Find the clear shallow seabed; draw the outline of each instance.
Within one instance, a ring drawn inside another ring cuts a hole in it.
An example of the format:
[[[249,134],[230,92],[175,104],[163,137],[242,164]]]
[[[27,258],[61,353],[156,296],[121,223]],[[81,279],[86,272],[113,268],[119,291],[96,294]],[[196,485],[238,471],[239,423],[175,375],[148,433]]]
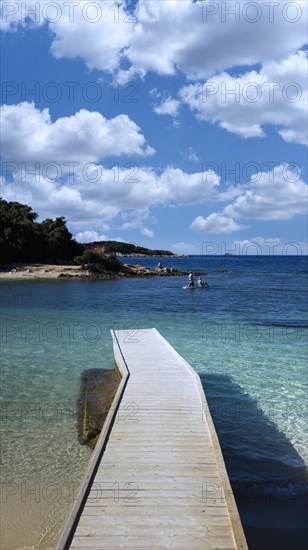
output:
[[[113,368],[113,356],[110,329],[155,327],[200,374],[250,546],[256,549],[304,549],[305,481],[305,465],[308,461],[306,432],[307,350],[307,257],[192,257],[161,260],[164,266],[206,271],[210,289],[183,290],[187,277],[175,277],[105,281],[6,281],[1,283],[1,362],[2,430],[1,434],[2,522],[0,548],[49,548],[57,535],[90,457],[90,450],[77,442],[76,411],[81,372],[88,368]],[[154,267],[158,259],[127,259],[127,261]]]

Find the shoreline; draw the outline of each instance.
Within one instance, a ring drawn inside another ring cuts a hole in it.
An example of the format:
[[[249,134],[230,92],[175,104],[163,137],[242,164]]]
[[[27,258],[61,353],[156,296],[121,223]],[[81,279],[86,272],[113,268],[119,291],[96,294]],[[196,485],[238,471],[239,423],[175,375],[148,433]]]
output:
[[[135,264],[133,265],[127,264],[123,264],[123,271],[116,272],[104,271],[95,273],[76,265],[33,264],[15,264],[9,267],[0,268],[0,280],[65,280],[69,279],[90,280],[113,280],[125,278],[141,278],[157,276],[187,276],[189,272],[180,271],[175,268],[157,268],[153,269]],[[206,274],[197,272],[195,275]]]

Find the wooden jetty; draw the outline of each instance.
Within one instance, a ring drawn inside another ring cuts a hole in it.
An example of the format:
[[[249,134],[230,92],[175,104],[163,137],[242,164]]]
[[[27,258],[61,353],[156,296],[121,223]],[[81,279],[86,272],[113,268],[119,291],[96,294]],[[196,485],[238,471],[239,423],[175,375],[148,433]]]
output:
[[[112,331],[115,361],[116,368],[120,371],[122,378],[99,439],[91,458],[88,470],[55,548],[59,550],[72,549],[131,550],[176,549],[180,550],[247,549],[246,540],[224,463],[219,443],[209,411],[199,376],[192,368],[155,329]]]

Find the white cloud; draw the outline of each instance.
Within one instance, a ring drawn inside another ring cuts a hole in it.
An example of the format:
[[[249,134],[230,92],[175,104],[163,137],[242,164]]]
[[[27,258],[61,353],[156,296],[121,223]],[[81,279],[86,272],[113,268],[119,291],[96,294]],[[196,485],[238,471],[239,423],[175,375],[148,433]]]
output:
[[[155,235],[153,231],[145,227],[140,230],[140,231],[143,236],[150,238],[154,238]]]
[[[40,111],[31,103],[22,103],[17,105],[4,105],[2,112],[3,150],[4,169],[7,177],[3,184],[3,197],[9,200],[14,200],[30,204],[42,217],[64,215],[69,219],[71,226],[84,231],[95,229],[102,232],[108,228],[108,224],[123,212],[134,211],[134,219],[127,219],[124,224],[126,229],[134,227],[143,230],[145,236],[152,237],[153,233],[145,225],[148,218],[148,208],[153,205],[182,205],[206,202],[216,194],[216,189],[220,183],[220,179],[212,170],[207,174],[206,183],[202,172],[187,173],[180,169],[168,167],[158,175],[153,168],[139,166],[133,162],[131,168],[125,165],[107,169],[95,161],[109,154],[149,154],[149,149],[143,136],[133,121],[123,114],[108,121],[99,113],[82,110],[74,116],[61,118],[52,123],[48,109]],[[145,217],[140,216],[143,209],[146,213]]]
[[[261,220],[285,220],[292,219],[294,216],[307,213],[308,185],[301,179],[301,175],[295,168],[291,168],[288,164],[284,164],[274,167],[270,172],[261,172],[252,176],[250,187],[245,191],[231,204],[225,207],[223,211],[224,215],[230,216],[236,218],[251,218]]]
[[[116,5],[113,1],[98,0],[94,3],[81,3],[73,8],[73,3],[58,3],[60,11],[59,17],[46,0],[4,3],[1,9],[6,9],[6,15],[2,15],[2,29],[13,30],[20,24],[25,27],[42,25],[49,18],[49,26],[52,33],[52,53],[58,58],[65,57],[82,59],[89,68],[118,73],[118,81],[124,82],[132,79],[134,74],[144,75],[148,70],[163,75],[174,75],[178,69],[192,79],[205,78],[217,71],[225,70],[234,66],[250,65],[271,60],[280,60],[306,44],[307,12],[306,0],[299,0],[286,10],[285,2],[274,3],[270,6],[262,0],[251,2],[240,2],[233,0],[212,2],[184,0],[169,0],[165,1],[139,0],[139,8],[135,16],[127,16],[125,1]],[[28,8],[37,6],[37,14],[26,19],[26,12],[22,5]],[[12,15],[7,14],[6,4],[13,4]],[[225,14],[226,10],[238,10],[237,16]],[[214,14],[208,15],[212,5],[215,10]],[[121,64],[122,57],[126,63],[125,70]]]
[[[53,38],[51,48],[52,54],[57,58],[79,58],[83,60],[89,69],[98,69],[104,71],[113,72],[120,68],[120,59],[124,48],[129,45],[134,29],[134,23],[129,23],[123,2],[116,4],[112,1],[100,0],[93,2],[65,2],[50,2],[46,0],[33,1],[22,2],[2,2],[1,13],[2,30],[13,31],[19,27],[31,28],[48,23]]]
[[[84,60],[87,66],[91,69],[95,68],[100,70],[112,72],[120,67],[120,60],[123,48],[129,45],[134,28],[133,24],[125,21],[127,15],[123,8],[123,3],[116,4],[111,1],[100,0],[97,2],[80,2],[78,7],[75,11],[74,23],[70,23],[68,10],[64,10],[60,21],[49,26],[56,35],[51,50],[56,58],[61,58],[65,57],[72,58],[78,57]],[[97,4],[99,8],[91,7],[91,4]],[[85,13],[85,5],[89,5],[88,6]]]
[[[175,203],[174,199],[176,196],[176,204],[191,204],[204,202],[212,198],[216,188],[219,186],[220,180],[218,176],[213,172],[208,174],[206,184],[204,181],[204,173],[195,173],[189,174],[179,169],[170,167],[165,169],[165,170],[160,177],[160,181],[162,192],[166,197],[166,203],[169,204]]]
[[[185,205],[206,202],[212,198],[215,194],[220,181],[218,176],[213,172],[208,175],[206,183],[203,180],[204,174],[200,172],[194,173],[188,173],[178,168],[168,167],[159,175],[152,168],[144,167],[140,167],[134,176],[134,181],[127,181],[126,171],[121,171],[119,181],[115,184],[112,171],[101,168],[102,174],[99,180],[93,185],[87,182],[87,189],[90,194],[92,188],[94,193],[96,193],[98,200],[103,200],[116,205],[121,209],[130,208],[139,209],[146,208],[151,205]],[[88,173],[91,179],[91,172]],[[131,224],[131,220],[127,223]]]
[[[98,0],[94,3],[51,3],[46,0],[2,3],[2,28],[7,31],[16,29],[20,25],[27,28],[43,25],[47,20],[52,38],[51,51],[56,58],[81,58],[91,70],[95,68],[112,73],[119,84],[130,81],[137,75],[144,76],[149,70],[164,75],[174,75],[179,69],[190,79],[205,79],[214,74],[209,81],[181,88],[180,99],[189,105],[199,119],[218,124],[223,128],[242,137],[263,137],[265,124],[274,124],[284,141],[307,144],[306,106],[307,102],[307,65],[303,52],[293,54],[307,42],[306,34],[308,5],[305,0],[299,0],[295,3],[273,2],[271,6],[262,0],[251,2],[228,1],[228,11],[239,10],[238,21],[231,15],[226,13],[226,3],[219,0],[214,2],[183,0],[171,0],[156,2],[149,0],[139,0],[139,8],[134,17],[127,14],[125,1],[118,4],[108,0]],[[157,114],[176,117],[181,103],[178,99],[167,96],[154,109]],[[239,77],[233,77],[225,72],[216,74],[236,66],[247,66],[262,63],[261,71],[250,71]],[[239,89],[238,100],[224,91]],[[293,103],[292,98],[301,90],[303,96]],[[152,150],[139,143],[144,153],[150,154]],[[205,84],[211,85],[212,94],[206,93]],[[80,150],[81,146],[77,139],[75,150]],[[93,146],[93,137],[89,144]]]
[[[236,66],[256,64],[265,60],[280,59],[299,48],[306,42],[306,25],[307,7],[306,2],[301,0],[297,3],[302,9],[298,22],[294,23],[297,14],[283,12],[283,2],[275,9],[274,23],[270,21],[270,10],[262,0],[253,3],[259,5],[260,20],[251,22],[256,16],[243,8],[247,3],[228,0],[227,9],[237,8],[239,12],[238,22],[232,15],[223,20],[223,14],[226,2],[210,2],[218,12],[214,15],[206,17],[206,2],[176,1],[155,2],[144,0],[139,1],[138,22],[125,54],[137,71],[153,71],[163,75],[173,75],[178,68],[190,78],[202,78],[217,71]],[[287,34],[289,40],[284,40]]]
[[[147,222],[155,223],[154,219],[149,217],[149,207],[156,205],[182,205],[206,202],[215,195],[216,188],[219,184],[219,177],[214,173],[210,174],[205,184],[200,173],[190,174],[168,166],[161,174],[157,174],[152,168],[140,167],[131,181],[127,182],[127,175],[131,174],[130,170],[120,170],[118,180],[115,181],[113,169],[107,169],[100,165],[91,164],[85,175],[80,167],[75,169],[74,178],[64,177],[58,180],[46,178],[39,170],[36,174],[32,172],[13,174],[13,181],[3,181],[2,188],[2,195],[4,199],[29,204],[39,213],[42,218],[63,215],[67,217],[71,226],[78,231],[90,231],[95,227],[97,231],[107,231],[110,223],[115,221],[118,216],[122,216],[123,222],[122,229],[145,229],[149,238],[151,230],[146,227]]]
[[[271,171],[258,173],[251,176],[250,183],[235,200],[224,208],[221,213],[213,213],[206,217],[200,216],[196,217],[191,224],[191,228],[196,231],[205,231],[213,233],[228,233],[248,227],[239,224],[237,220],[242,219],[271,220],[288,220],[293,218],[298,215],[307,215],[308,199],[308,186],[301,178],[301,174],[294,168],[286,164],[282,164],[273,168]]]
[[[16,161],[53,162],[91,162],[98,161],[110,155],[151,155],[155,151],[147,145],[145,137],[141,134],[140,129],[127,115],[122,114],[108,120],[98,112],[93,112],[83,109],[72,116],[59,118],[53,123],[51,119],[49,109],[37,110],[33,103],[23,102],[16,105],[4,105],[1,110],[2,146],[2,153],[5,158]]]
[[[75,235],[75,238],[78,242],[83,243],[95,242],[108,240],[108,236],[107,238],[106,235],[102,234],[98,234],[97,232],[92,230],[90,230],[86,231],[80,232]]]
[[[307,91],[307,57],[305,52],[301,51],[279,62],[269,62],[264,64],[260,72],[250,71],[239,77],[233,77],[226,73],[215,76],[203,83],[191,84],[182,88],[179,93],[183,102],[189,105],[190,109],[195,112],[198,119],[214,123],[219,123],[221,127],[242,137],[264,137],[265,133],[263,127],[267,124],[272,124],[278,127],[281,137],[286,141],[307,144],[307,123],[306,110],[308,98]]]
[[[241,195],[246,188],[247,186],[244,184],[240,185],[238,185],[232,186],[234,185],[229,185],[225,190],[218,193],[215,197],[215,201],[226,202],[232,200],[237,197]]]
[[[243,229],[246,227],[235,222],[232,218],[225,216],[221,214],[213,213],[207,217],[199,216],[194,219],[191,225],[191,229],[194,231],[213,233],[218,234],[225,233],[229,233]]]
[[[187,153],[185,154],[185,158],[190,161],[195,163],[200,162],[200,160],[196,153],[192,147],[189,147]]]
[[[154,107],[154,112],[159,115],[169,115],[175,118],[178,114],[179,107],[181,103],[179,100],[173,99],[169,97],[164,100],[158,105]]]
[[[157,221],[150,216],[149,210],[149,206],[139,206],[139,207],[128,209],[122,209],[121,214],[121,218],[123,222],[120,229],[127,231],[136,230],[140,230],[141,235],[143,230],[146,230],[145,224],[149,222],[154,223]]]

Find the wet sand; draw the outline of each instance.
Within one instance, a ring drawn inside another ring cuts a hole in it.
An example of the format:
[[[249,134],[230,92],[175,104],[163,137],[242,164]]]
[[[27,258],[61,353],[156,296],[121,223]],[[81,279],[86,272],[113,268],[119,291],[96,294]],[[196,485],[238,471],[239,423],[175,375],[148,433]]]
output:
[[[38,482],[27,482],[28,493],[24,496],[21,489],[22,483],[2,484],[1,498],[2,498],[0,546],[1,550],[31,550],[38,549],[51,550],[60,532],[72,502],[72,491],[69,483],[63,485],[60,490],[51,484],[44,486]]]

